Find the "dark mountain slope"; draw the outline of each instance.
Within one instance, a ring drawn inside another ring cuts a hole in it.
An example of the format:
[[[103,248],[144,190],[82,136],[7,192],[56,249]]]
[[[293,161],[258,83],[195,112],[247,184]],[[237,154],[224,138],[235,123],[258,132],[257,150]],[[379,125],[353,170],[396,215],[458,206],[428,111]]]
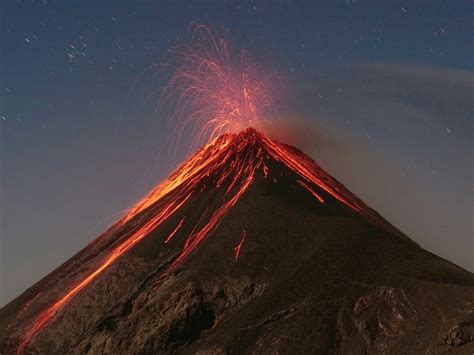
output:
[[[193,194],[160,224],[119,257],[62,306],[22,349],[26,353],[107,353],[114,354],[173,353],[195,354],[256,353],[338,353],[351,354],[470,353],[474,351],[474,275],[422,249],[376,214],[300,152],[282,145],[277,146],[303,162],[322,180],[301,177],[301,171],[290,167],[257,132],[250,130],[237,135],[228,135],[229,148],[207,147],[203,152],[224,163],[216,169],[207,171],[193,182]],[[15,353],[39,315],[100,266],[104,258],[169,206],[168,202],[179,200],[187,185],[180,184],[124,222],[119,223],[70,260],[0,311],[0,352]],[[233,198],[249,177],[253,179],[244,192],[190,252],[180,259],[186,249],[222,206]],[[247,173],[238,176],[239,167],[251,167]]]

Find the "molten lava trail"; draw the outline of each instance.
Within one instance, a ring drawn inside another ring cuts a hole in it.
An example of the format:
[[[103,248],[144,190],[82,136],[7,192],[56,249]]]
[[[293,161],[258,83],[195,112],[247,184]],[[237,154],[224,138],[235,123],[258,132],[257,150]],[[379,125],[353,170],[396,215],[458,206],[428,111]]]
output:
[[[235,261],[237,261],[240,255],[243,244],[245,242],[246,238],[247,235],[245,229],[242,234],[242,236],[240,242],[234,247],[234,251]]]
[[[312,189],[307,184],[300,180],[297,180],[297,183],[309,192],[310,192],[311,195],[317,199],[320,203],[324,204],[324,199]]]

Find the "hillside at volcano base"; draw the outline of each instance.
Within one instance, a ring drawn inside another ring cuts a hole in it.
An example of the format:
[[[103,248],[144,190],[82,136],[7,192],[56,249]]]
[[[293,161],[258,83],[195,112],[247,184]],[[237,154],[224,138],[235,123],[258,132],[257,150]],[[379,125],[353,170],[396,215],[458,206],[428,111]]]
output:
[[[119,221],[81,251],[0,310],[0,354],[153,354],[168,353],[191,354],[325,354],[416,354],[474,353],[474,274],[424,250],[366,205],[298,149],[274,141],[251,128],[236,134],[225,134],[197,151],[166,180],[135,206]]]

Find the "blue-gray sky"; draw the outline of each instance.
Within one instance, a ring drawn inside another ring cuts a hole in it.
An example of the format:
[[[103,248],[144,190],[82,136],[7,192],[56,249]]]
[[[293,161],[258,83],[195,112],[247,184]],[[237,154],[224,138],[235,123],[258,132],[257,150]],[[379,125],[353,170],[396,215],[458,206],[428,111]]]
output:
[[[123,211],[169,173],[170,166],[160,163],[158,148],[166,133],[154,120],[144,97],[153,84],[153,78],[148,78],[146,88],[134,84],[144,69],[159,61],[165,50],[185,39],[191,22],[203,23],[215,28],[227,27],[234,46],[246,48],[254,57],[287,78],[288,90],[281,98],[288,120],[295,122],[295,131],[304,126],[295,142],[356,193],[425,248],[470,270],[474,270],[472,235],[472,11],[471,1],[166,1],[6,1],[1,3],[0,62],[0,168],[1,184],[0,305],[7,302],[87,244]]]

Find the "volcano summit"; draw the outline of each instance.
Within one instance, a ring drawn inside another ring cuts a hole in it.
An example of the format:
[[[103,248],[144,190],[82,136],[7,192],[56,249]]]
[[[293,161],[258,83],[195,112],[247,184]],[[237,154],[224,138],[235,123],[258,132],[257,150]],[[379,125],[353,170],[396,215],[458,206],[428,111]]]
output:
[[[0,350],[1,354],[20,353],[77,354],[120,353],[148,354],[157,353],[299,353],[469,353],[474,351],[474,275],[424,250],[395,228],[297,149],[274,141],[253,129],[247,129],[238,134],[224,134],[199,150],[115,224],[84,249],[0,310]]]

